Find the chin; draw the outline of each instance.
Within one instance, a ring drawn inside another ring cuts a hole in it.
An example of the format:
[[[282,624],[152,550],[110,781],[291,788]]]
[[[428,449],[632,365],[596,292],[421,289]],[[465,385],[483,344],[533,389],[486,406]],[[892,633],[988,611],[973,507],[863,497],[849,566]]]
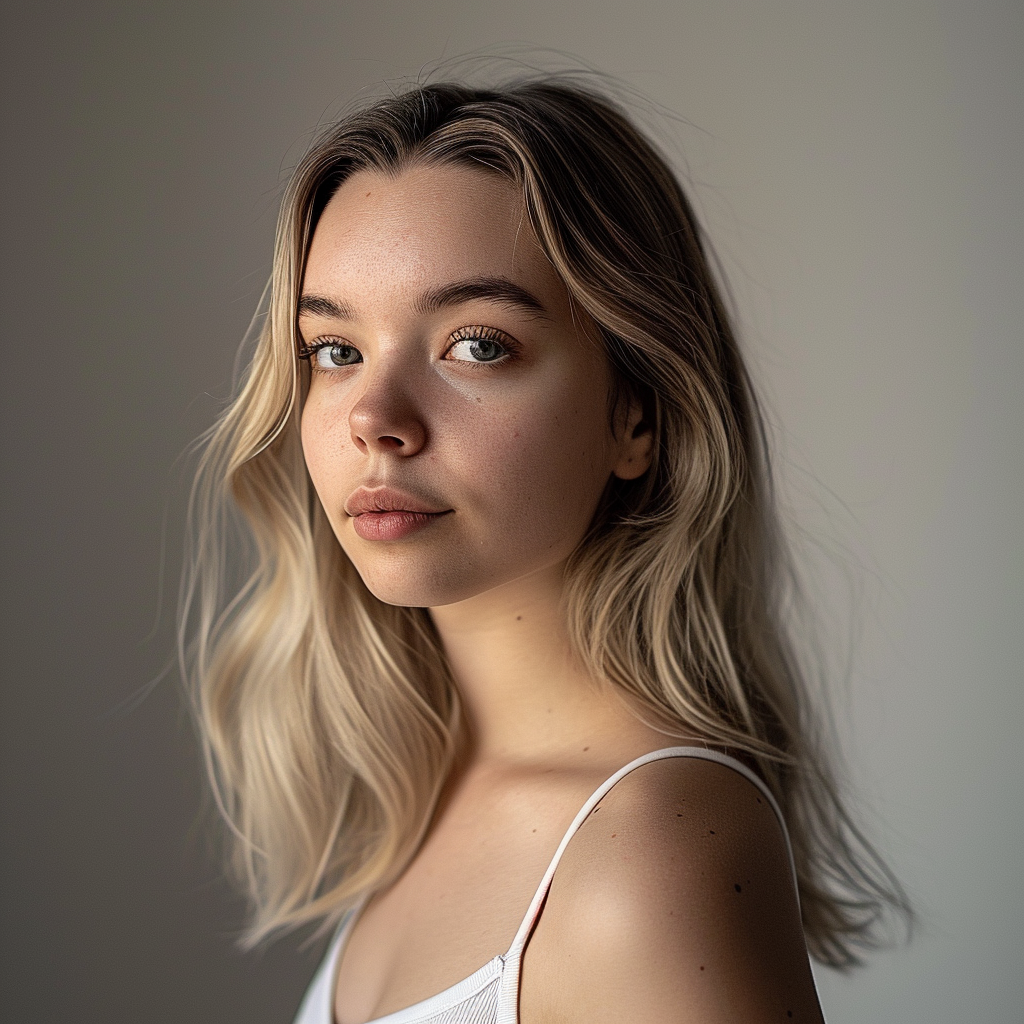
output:
[[[468,566],[456,559],[444,566],[411,566],[403,559],[384,565],[367,566],[354,563],[367,589],[379,600],[390,605],[409,607],[438,607],[468,599],[494,586],[493,581],[483,579]]]

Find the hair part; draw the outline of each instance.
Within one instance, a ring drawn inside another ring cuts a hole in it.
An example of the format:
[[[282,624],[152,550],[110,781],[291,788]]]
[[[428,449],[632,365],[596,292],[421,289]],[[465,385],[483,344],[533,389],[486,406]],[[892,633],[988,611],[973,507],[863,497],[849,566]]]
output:
[[[448,83],[415,88],[325,128],[301,161],[285,193],[277,231],[269,313],[240,393],[206,437],[191,501],[192,544],[182,601],[182,652],[214,791],[232,835],[232,864],[255,909],[247,940],[251,945],[276,930],[319,920],[327,928],[362,895],[396,878],[417,850],[458,746],[461,715],[458,694],[427,610],[386,605],[369,592],[336,541],[308,477],[299,441],[299,416],[306,379],[296,357],[296,311],[306,254],[319,216],[340,185],[359,169],[396,173],[416,163],[459,163],[489,170],[515,183],[540,244],[577,305],[597,327],[615,374],[613,405],[625,394],[641,403],[655,442],[652,466],[640,480],[610,482],[588,534],[566,566],[566,604],[572,641],[586,667],[624,698],[636,715],[670,736],[697,733],[751,762],[769,785],[789,823],[807,946],[822,963],[846,968],[879,939],[885,909],[910,917],[906,895],[846,811],[783,611],[793,599],[792,577],[776,516],[763,423],[693,210],[666,162],[614,104],[585,88],[543,78],[488,91]],[[240,586],[227,584],[229,552],[249,567]]]

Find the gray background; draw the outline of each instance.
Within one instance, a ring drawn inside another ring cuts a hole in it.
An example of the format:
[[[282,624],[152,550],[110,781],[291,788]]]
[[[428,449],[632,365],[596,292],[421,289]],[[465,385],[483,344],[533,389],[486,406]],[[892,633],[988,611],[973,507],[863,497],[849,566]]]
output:
[[[672,0],[498,3],[490,0],[386,3],[39,3],[9,16],[4,47],[4,414],[3,1011],[8,1021],[287,1023],[316,957],[290,941],[245,957],[232,946],[241,918],[209,852],[194,745],[173,672],[135,706],[123,707],[169,658],[184,476],[174,460],[215,414],[229,388],[231,363],[267,273],[278,186],[316,123],[367,90],[416,75],[430,61],[519,42],[566,51],[637,88],[679,118],[647,117],[680,167],[686,159],[697,203],[725,259],[752,362],[772,410],[784,488],[835,668],[835,709],[852,776],[874,833],[920,904],[924,922],[915,942],[846,980],[818,972],[829,1021],[1019,1022],[1024,1001],[1024,831],[1022,821],[1022,425],[1022,8],[1019,2]]]

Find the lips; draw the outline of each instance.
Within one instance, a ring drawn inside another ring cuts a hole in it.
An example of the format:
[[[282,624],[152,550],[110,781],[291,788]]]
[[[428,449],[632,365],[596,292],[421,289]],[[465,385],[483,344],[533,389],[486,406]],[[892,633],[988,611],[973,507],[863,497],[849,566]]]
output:
[[[423,528],[452,511],[411,494],[388,487],[373,488],[359,487],[345,503],[345,511],[352,518],[355,532],[364,540],[399,540]]]
[[[353,492],[345,503],[345,512],[350,516],[355,517],[368,513],[409,512],[420,514],[441,514],[451,510],[395,488],[381,486],[376,488],[360,487]]]

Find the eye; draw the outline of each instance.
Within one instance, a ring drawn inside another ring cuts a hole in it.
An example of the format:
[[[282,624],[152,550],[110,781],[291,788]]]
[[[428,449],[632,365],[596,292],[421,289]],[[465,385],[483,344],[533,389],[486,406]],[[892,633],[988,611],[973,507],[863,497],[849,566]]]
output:
[[[452,343],[445,353],[445,358],[449,360],[476,363],[494,363],[506,361],[514,355],[517,345],[509,336],[494,328],[480,327],[466,327],[455,331],[451,336]]]
[[[362,356],[358,349],[347,343],[336,341],[325,341],[310,346],[302,354],[302,358],[308,358],[317,369],[326,370],[356,364],[362,362]]]

